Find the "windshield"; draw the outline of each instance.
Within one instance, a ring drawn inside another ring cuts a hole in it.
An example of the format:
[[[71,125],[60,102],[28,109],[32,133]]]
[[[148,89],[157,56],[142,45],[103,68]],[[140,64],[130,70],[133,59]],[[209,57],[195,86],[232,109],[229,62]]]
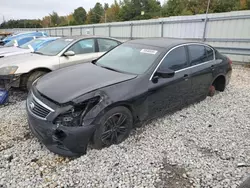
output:
[[[30,45],[34,48],[38,45],[44,42],[46,40],[39,39],[35,39],[31,41],[19,46],[21,48],[25,49],[29,49],[28,45]]]
[[[12,40],[8,42],[3,46],[5,47],[9,47],[14,46],[15,40],[13,38]]]
[[[11,38],[15,36],[13,35],[11,35],[6,37],[2,40],[8,40],[13,39]]]
[[[37,53],[45,55],[54,56],[58,54],[68,45],[74,40],[72,39],[58,39],[41,48],[34,53]]]
[[[158,58],[161,53],[161,51],[160,50],[153,47],[137,45],[125,44],[117,47],[99,59],[96,63],[96,65],[107,68],[122,72],[134,74],[142,74],[146,72],[153,64],[156,59]]]

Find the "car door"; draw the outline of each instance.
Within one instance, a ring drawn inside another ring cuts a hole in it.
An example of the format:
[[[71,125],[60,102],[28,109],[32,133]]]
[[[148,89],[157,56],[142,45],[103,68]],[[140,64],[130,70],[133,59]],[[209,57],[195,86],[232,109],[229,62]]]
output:
[[[191,77],[193,97],[194,100],[207,96],[209,87],[213,79],[213,74],[215,63],[214,58],[215,58],[214,54],[214,50],[208,46],[207,46],[200,44],[193,44],[188,46],[189,57],[191,69]]]
[[[120,43],[114,40],[110,39],[103,38],[99,38],[97,39],[98,47],[98,57],[99,57],[105,53],[106,52],[112,49],[118,45],[120,44]]]
[[[156,71],[163,69],[169,69],[175,71],[174,77],[168,78],[158,78],[156,83],[156,78],[155,80],[154,75],[149,82],[149,95],[148,100],[149,110],[149,117],[152,118],[164,114],[169,111],[179,108],[186,104],[187,99],[190,95],[191,86],[191,82],[189,78],[190,72],[188,61],[187,50],[185,46],[181,46],[173,49],[166,55],[161,64]]]
[[[73,65],[75,64],[84,63],[91,61],[97,58],[98,56],[98,54],[96,48],[96,43],[95,39],[85,39],[78,41],[66,50],[66,52],[73,51],[75,55],[69,56],[62,55],[60,58],[60,68],[61,68]]]

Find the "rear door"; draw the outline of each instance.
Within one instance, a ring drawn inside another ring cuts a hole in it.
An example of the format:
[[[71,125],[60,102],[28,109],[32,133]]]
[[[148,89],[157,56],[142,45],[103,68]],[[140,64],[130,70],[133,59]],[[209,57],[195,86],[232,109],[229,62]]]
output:
[[[215,64],[214,55],[214,50],[208,46],[200,44],[191,44],[193,45],[188,45],[189,58],[191,69],[191,74],[192,90],[194,98],[195,99],[201,98],[206,96],[208,94],[208,90],[211,83],[213,79],[213,73]]]
[[[61,68],[77,64],[81,63],[85,63],[93,60],[97,58],[98,56],[98,54],[96,46],[96,40],[94,39],[84,39],[75,43],[65,51],[72,51],[76,54],[73,56],[61,56],[60,59],[60,68]]]
[[[98,57],[102,55],[106,52],[112,49],[118,45],[120,44],[120,43],[114,40],[110,39],[103,38],[99,38],[97,39],[98,49]]]

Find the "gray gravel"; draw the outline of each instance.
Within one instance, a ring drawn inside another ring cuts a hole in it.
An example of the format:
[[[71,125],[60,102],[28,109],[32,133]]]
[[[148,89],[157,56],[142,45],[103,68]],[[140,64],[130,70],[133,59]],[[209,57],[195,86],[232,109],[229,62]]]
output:
[[[50,152],[33,137],[28,130],[25,111],[25,102],[21,100],[11,99],[13,103],[5,107],[0,108],[0,187],[120,187],[162,187],[177,188],[192,187],[235,188],[250,175],[250,136],[249,132],[250,126],[250,69],[235,66],[231,82],[224,93],[219,93],[214,98],[209,97],[205,100],[175,113],[156,120],[134,131],[130,137],[122,144],[99,150],[90,149],[86,155],[74,160],[60,157]]]

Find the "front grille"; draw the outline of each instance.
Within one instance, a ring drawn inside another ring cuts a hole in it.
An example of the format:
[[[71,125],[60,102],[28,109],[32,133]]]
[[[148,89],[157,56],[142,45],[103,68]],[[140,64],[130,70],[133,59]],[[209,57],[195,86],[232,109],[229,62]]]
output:
[[[50,114],[52,110],[46,105],[38,99],[32,94],[31,93],[31,98],[28,105],[29,105],[30,111],[35,115],[43,119],[47,119],[45,118]]]

